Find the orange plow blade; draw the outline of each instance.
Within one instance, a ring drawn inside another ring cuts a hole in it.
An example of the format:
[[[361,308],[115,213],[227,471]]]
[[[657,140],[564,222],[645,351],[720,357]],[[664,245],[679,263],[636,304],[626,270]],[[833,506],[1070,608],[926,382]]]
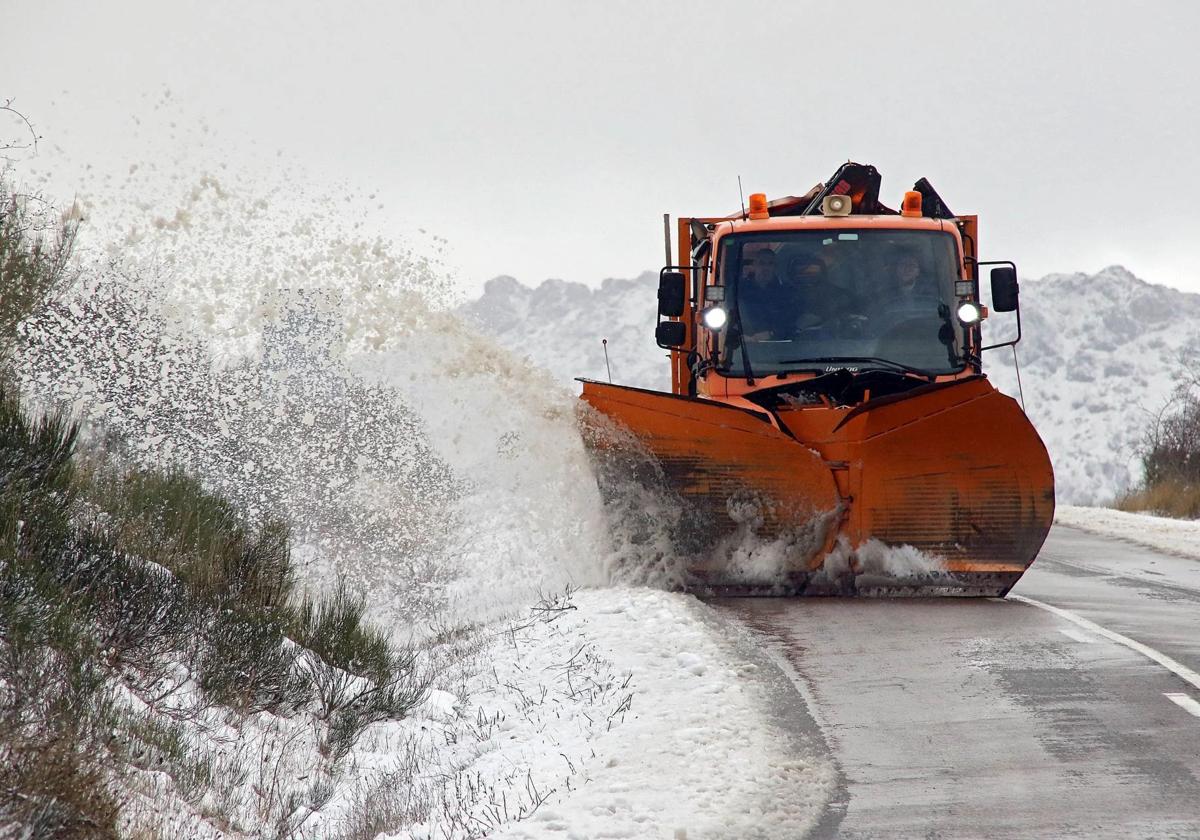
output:
[[[1052,522],[1054,506],[1053,474],[1044,445],[1016,402],[995,390],[984,376],[923,386],[851,407],[772,399],[769,389],[747,407],[584,380],[582,399],[595,410],[587,437],[594,456],[604,458],[619,449],[639,448],[654,467],[657,480],[689,508],[686,539],[695,586],[723,594],[934,594],[1002,596],[1035,559]],[[596,431],[609,420],[622,434]]]

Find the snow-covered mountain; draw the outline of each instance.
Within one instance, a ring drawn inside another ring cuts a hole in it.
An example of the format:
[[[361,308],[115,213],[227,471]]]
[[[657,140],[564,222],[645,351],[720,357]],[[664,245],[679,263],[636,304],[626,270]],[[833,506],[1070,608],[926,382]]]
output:
[[[1200,296],[1144,282],[1123,267],[1113,266],[1094,274],[1059,274],[1022,282],[1023,337],[1017,349],[1027,410],[1046,442],[1055,465],[1059,502],[1083,504],[1107,502],[1140,477],[1136,448],[1153,416],[1169,398],[1181,369],[1180,353],[1187,346],[1200,345]],[[602,341],[607,337],[613,382],[663,389],[670,381],[664,353],[653,341],[657,274],[648,272],[633,280],[606,280],[598,289],[551,279],[532,289],[507,276],[489,281],[482,296],[460,310],[507,347],[549,370],[566,384],[577,376],[607,379]],[[1012,351],[1000,348],[984,355],[985,370],[1005,393],[1019,396]],[[997,337],[1014,324],[1011,315],[997,315],[994,322]]]
[[[459,310],[507,348],[545,368],[566,384],[579,377],[607,380],[603,339],[607,339],[613,381],[648,388],[669,387],[670,379],[665,352],[657,347],[653,337],[656,309],[657,273],[646,272],[634,280],[606,279],[598,289],[559,280],[547,280],[534,289],[504,275],[487,282],[483,295]]]
[[[1096,274],[1058,274],[1022,284],[1023,339],[1018,347],[1027,411],[1046,440],[1055,468],[1060,501],[1083,504],[1105,503],[1142,476],[1136,450],[1152,420],[1168,401],[1183,369],[1182,350],[1200,345],[1200,296],[1144,282],[1122,267],[1112,266]],[[1017,394],[1011,351],[998,350],[984,356],[989,375],[1006,393]]]

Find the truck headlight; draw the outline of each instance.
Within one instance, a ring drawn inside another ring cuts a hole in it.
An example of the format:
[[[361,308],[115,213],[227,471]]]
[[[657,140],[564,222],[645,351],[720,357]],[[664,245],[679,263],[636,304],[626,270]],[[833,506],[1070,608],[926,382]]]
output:
[[[957,316],[962,324],[971,325],[978,323],[982,317],[982,310],[979,304],[969,301],[960,303],[957,310]]]
[[[718,330],[726,325],[728,318],[726,311],[720,307],[709,307],[701,313],[702,320],[705,326],[712,330]]]

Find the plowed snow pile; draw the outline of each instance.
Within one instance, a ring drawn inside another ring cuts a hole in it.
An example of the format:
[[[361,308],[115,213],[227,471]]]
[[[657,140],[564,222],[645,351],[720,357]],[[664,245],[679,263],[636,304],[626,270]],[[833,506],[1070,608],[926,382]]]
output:
[[[448,312],[454,298],[437,262],[389,239],[366,234],[364,218],[331,214],[329,198],[282,188],[246,192],[230,174],[161,187],[132,173],[119,194],[85,207],[93,225],[80,288],[61,305],[27,326],[19,371],[32,399],[69,409],[86,423],[92,440],[132,463],[181,467],[237,500],[250,518],[276,512],[291,519],[307,587],[322,590],[341,578],[368,596],[371,613],[403,640],[418,639],[438,679],[418,717],[371,726],[319,796],[307,779],[318,758],[298,719],[261,716],[241,723],[234,738],[250,766],[272,758],[271,795],[299,797],[287,817],[296,837],[593,837],[792,837],[813,826],[832,790],[833,773],[818,744],[800,750],[768,721],[771,700],[755,678],[755,669],[706,608],[688,597],[620,583],[670,584],[676,568],[647,523],[614,516],[614,511],[645,510],[637,502],[605,510],[581,443],[573,395]],[[220,824],[162,788],[145,802],[141,824],[175,836],[255,835],[279,814],[264,806],[255,827],[251,777],[232,777],[247,797],[236,821]]]
[[[1169,553],[1200,560],[1200,520],[1182,520],[1146,514],[1130,513],[1108,508],[1059,505],[1055,512],[1055,522],[1093,533],[1123,539]]]

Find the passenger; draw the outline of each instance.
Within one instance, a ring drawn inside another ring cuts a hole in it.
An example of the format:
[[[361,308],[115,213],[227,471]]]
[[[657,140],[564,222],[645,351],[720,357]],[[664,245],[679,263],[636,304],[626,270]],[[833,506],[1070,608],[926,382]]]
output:
[[[827,281],[826,265],[818,258],[808,254],[795,256],[789,263],[789,276],[791,280],[791,295],[795,310],[794,324],[800,329],[812,328],[826,322],[835,314],[832,310],[831,288]]]
[[[874,303],[870,321],[877,343],[874,354],[890,358],[915,358],[925,351],[913,348],[928,348],[936,338],[944,344],[943,331],[947,309],[942,304],[936,279],[928,273],[918,254],[908,249],[901,248],[894,252],[891,271]]]
[[[773,248],[767,245],[761,245],[757,247],[748,247],[743,257],[743,279],[749,279],[757,288],[780,290],[784,287],[783,279],[779,274],[777,268],[777,256]]]
[[[896,309],[904,311],[924,311],[932,308],[935,312],[940,301],[935,282],[923,271],[921,262],[918,256],[910,251],[900,251],[893,267],[893,299],[892,304]]]

